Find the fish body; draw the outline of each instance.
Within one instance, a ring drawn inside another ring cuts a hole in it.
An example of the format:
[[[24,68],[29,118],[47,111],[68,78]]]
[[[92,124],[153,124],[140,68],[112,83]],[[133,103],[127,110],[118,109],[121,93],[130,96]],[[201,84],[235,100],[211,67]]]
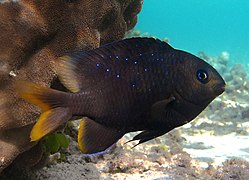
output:
[[[84,117],[80,124],[78,138],[79,148],[83,153],[90,154],[103,151],[116,142],[126,133],[134,131],[143,131],[131,140],[139,140],[139,144],[164,134],[175,128],[193,120],[199,113],[203,111],[210,102],[224,91],[225,82],[216,70],[206,62],[195,56],[183,51],[174,49],[166,43],[156,39],[150,38],[132,38],[114,42],[86,52],[77,52],[61,57],[59,61],[59,67],[58,72],[60,80],[64,86],[72,92],[63,92],[28,83],[23,83],[19,85],[18,90],[21,97],[42,108],[42,113],[38,121],[31,132],[31,140],[38,140],[75,116],[80,116]]]

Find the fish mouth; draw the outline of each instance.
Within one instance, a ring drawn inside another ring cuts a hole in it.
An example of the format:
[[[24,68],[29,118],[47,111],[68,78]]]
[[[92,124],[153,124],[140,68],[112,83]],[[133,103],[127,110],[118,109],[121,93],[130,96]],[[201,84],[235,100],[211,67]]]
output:
[[[216,85],[214,88],[214,92],[218,95],[222,94],[225,90],[226,84],[224,83],[223,83]]]

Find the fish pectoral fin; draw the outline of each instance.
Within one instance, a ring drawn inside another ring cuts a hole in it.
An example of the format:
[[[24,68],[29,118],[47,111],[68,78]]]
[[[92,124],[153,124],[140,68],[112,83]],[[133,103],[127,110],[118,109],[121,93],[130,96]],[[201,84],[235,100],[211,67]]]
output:
[[[115,129],[109,128],[96,122],[91,119],[86,117],[81,120],[80,125],[78,132],[78,145],[80,150],[85,154],[96,154],[102,153],[117,142],[125,133],[121,131]]]
[[[32,129],[31,133],[30,134],[31,141],[36,141],[40,139],[46,135],[54,131],[59,127],[69,120],[72,115],[69,109],[67,108],[60,107],[52,109],[46,111],[42,113],[40,117]]]
[[[159,116],[165,111],[167,106],[172,102],[175,101],[175,97],[172,95],[168,98],[160,101],[158,101],[152,105],[151,109],[151,113],[152,119],[157,119],[158,117]]]
[[[127,142],[125,144],[132,141],[139,140],[139,143],[132,147],[133,148],[142,143],[146,142],[162,135],[166,133],[165,131],[151,130],[145,130],[138,134],[134,137],[132,138],[134,139],[130,140]]]

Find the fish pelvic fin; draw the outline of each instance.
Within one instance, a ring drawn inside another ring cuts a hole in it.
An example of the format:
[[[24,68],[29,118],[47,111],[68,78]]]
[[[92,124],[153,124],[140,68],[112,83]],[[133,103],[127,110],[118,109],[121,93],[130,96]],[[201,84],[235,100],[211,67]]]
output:
[[[80,125],[78,132],[78,145],[81,152],[85,154],[91,154],[91,155],[104,153],[110,147],[116,143],[125,133],[121,131],[104,126],[86,117],[81,120]]]
[[[44,87],[28,82],[17,82],[16,84],[16,88],[18,95],[27,101],[41,108],[42,113],[33,128],[30,134],[31,141],[36,141],[55,130],[60,126],[69,120],[72,116],[72,115],[71,111],[69,107],[65,107],[65,103],[67,99],[65,95],[67,93]]]
[[[139,140],[139,142],[135,145],[131,148],[133,148],[143,143],[156,138],[163,135],[167,132],[169,131],[150,130],[145,130],[135,136],[134,138],[133,136],[133,139],[126,142],[125,144],[133,141]]]

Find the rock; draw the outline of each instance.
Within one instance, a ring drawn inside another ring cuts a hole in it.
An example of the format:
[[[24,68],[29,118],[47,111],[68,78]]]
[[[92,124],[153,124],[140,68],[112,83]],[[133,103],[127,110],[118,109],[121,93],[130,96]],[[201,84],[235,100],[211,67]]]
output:
[[[227,82],[231,81],[233,77],[232,76],[231,74],[226,73],[224,76],[225,82]]]
[[[205,53],[205,52],[202,51],[198,53],[198,56],[206,61],[212,65],[219,73],[223,74],[227,72],[228,68],[227,63],[228,65],[229,57],[229,53],[224,51],[225,52],[222,52],[220,56],[216,57],[210,56]]]
[[[234,76],[240,77],[244,79],[247,75],[247,72],[245,68],[242,64],[234,64],[230,71],[230,73],[233,77]]]
[[[243,109],[241,113],[242,115],[243,120],[244,119],[249,118],[249,107],[248,107],[244,109]]]
[[[244,161],[237,159],[230,159],[232,160],[227,160],[224,164],[223,162],[223,166],[218,167],[217,169],[211,177],[210,179],[231,179],[242,180],[248,179],[249,175],[249,162]]]
[[[227,51],[223,51],[219,57],[219,59],[218,57],[219,63],[220,63],[226,66],[227,66],[230,56],[230,55]]]
[[[5,168],[20,154],[28,150],[37,143],[29,143],[29,133],[32,127],[40,113],[38,109],[23,101],[16,95],[15,88],[15,82],[21,80],[31,81],[46,86],[50,86],[56,78],[56,62],[58,57],[68,52],[74,51],[87,50],[98,47],[99,45],[123,38],[126,31],[134,27],[137,21],[137,15],[141,8],[142,0],[110,0],[96,1],[88,0],[68,1],[56,0],[52,1],[46,0],[42,1],[38,0],[31,1],[27,0],[0,1],[0,50],[0,115],[1,119],[0,124],[0,172]],[[24,164],[19,165],[24,167]]]

